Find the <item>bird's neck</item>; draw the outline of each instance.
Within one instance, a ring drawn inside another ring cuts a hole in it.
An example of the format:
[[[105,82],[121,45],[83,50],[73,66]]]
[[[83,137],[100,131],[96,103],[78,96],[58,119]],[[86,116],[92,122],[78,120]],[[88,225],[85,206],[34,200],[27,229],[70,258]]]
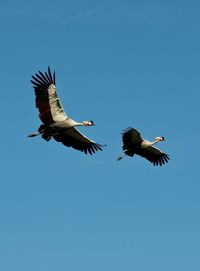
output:
[[[79,126],[83,126],[85,125],[81,122],[77,122],[72,119],[68,119],[68,123],[70,120],[70,124],[72,127]]]
[[[152,142],[152,146],[153,145],[159,142],[159,140],[156,140]]]
[[[83,126],[85,125],[81,122],[77,122],[75,126]]]
[[[142,144],[141,145],[142,148],[146,148],[147,147],[152,146],[158,142],[158,140],[153,141],[143,140]]]

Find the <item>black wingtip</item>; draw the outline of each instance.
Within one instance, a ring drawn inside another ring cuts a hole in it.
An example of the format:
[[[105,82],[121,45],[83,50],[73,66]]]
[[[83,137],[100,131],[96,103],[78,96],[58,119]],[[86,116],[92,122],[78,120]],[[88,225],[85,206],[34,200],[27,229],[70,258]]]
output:
[[[107,147],[107,144],[103,144],[105,145],[99,145],[102,147]]]
[[[50,65],[49,65],[46,72],[42,72],[40,71],[34,75],[30,76],[32,77],[32,81],[31,79],[30,81],[33,85],[35,89],[40,88],[45,88],[52,84],[56,85],[55,84],[55,72],[54,70],[52,74],[51,70]]]
[[[122,130],[121,131],[121,135],[125,135],[124,134],[129,132],[134,129],[132,126],[128,126],[128,127]]]
[[[107,144],[101,145],[103,144],[99,144],[97,145],[99,148],[99,150],[103,151],[102,148],[107,147]]]
[[[52,73],[51,68],[49,64],[48,69],[48,74],[50,78],[54,85],[56,84],[55,81],[55,69]]]

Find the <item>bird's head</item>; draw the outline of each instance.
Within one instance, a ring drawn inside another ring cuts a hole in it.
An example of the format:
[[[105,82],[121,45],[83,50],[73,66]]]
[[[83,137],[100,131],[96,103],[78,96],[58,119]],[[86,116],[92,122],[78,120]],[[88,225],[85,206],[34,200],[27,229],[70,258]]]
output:
[[[91,120],[89,121],[83,121],[83,125],[86,126],[94,126],[95,125],[93,121]]]
[[[161,137],[156,137],[155,140],[159,142],[161,141],[165,141],[165,139],[162,135]]]

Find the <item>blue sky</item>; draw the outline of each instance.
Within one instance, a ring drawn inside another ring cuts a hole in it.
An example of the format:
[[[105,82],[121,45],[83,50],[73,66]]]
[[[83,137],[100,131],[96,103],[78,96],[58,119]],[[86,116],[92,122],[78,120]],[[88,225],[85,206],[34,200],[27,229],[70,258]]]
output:
[[[35,270],[108,271],[134,270],[173,271],[200,270],[199,254],[200,244],[199,189],[199,143],[200,129],[198,121],[199,112],[200,26],[200,1],[163,1],[153,0],[129,1],[123,0],[91,1],[85,0],[63,1],[9,1],[0,2],[1,58],[1,160],[0,203],[0,269],[5,271],[18,270]],[[69,116],[78,121],[92,119],[97,126],[79,129],[86,135],[99,143],[108,145],[103,151],[91,156],[87,156],[53,141],[47,143],[39,138],[28,139],[26,135],[36,130],[40,123],[35,105],[33,90],[30,81],[31,75],[39,70],[45,71],[49,65],[56,70],[56,80],[60,98],[65,109]],[[159,148],[169,154],[171,159],[167,166],[155,167],[140,157],[128,158],[117,163],[116,158],[122,152],[121,131],[131,125],[141,131],[143,136],[150,140],[157,136],[165,136],[167,141],[160,143]]]

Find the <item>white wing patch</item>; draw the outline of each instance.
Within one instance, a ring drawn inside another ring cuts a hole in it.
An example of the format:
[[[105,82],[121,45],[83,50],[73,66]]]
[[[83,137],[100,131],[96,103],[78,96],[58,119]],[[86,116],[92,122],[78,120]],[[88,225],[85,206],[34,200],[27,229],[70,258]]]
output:
[[[52,84],[48,87],[48,91],[49,101],[52,117],[54,121],[54,122],[58,122],[63,121],[67,118],[67,116],[63,108],[59,98],[56,91],[56,86],[53,84]]]

